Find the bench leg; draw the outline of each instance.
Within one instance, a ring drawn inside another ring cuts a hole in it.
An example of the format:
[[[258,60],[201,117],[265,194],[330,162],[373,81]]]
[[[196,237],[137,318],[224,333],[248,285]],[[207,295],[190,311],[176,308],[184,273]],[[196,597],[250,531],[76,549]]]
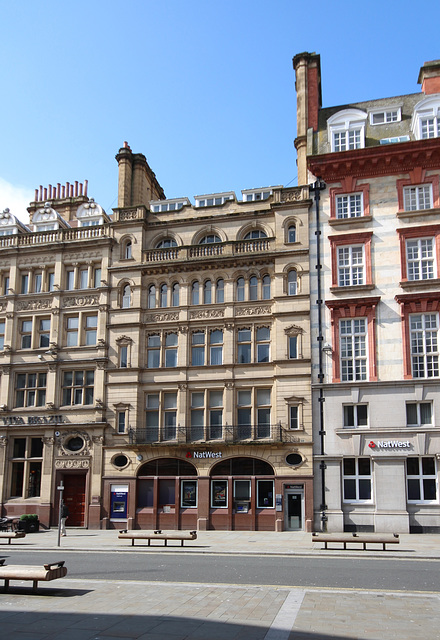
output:
[[[134,538],[132,538],[132,546],[134,546]]]
[[[9,546],[11,543],[11,539],[9,536],[8,541]]]
[[[148,538],[148,546],[150,546],[150,542],[151,542],[150,538]]]
[[[185,546],[184,545],[184,541],[182,538],[181,543],[181,547]]]
[[[9,579],[5,579],[4,582],[4,589],[6,592],[9,588]]]
[[[167,546],[167,540],[165,537],[164,542],[164,546]]]
[[[35,593],[37,592],[38,580],[33,580],[33,592]]]
[[[363,549],[366,550],[366,542],[364,542],[363,545]]]
[[[348,544],[344,541],[343,545],[345,546],[343,547],[345,551],[346,549],[346,544]]]
[[[386,548],[386,543],[383,543],[383,549],[385,552]]]
[[[327,548],[327,545],[328,544],[326,540],[324,544],[325,544],[325,547],[324,547],[327,551],[328,546]]]

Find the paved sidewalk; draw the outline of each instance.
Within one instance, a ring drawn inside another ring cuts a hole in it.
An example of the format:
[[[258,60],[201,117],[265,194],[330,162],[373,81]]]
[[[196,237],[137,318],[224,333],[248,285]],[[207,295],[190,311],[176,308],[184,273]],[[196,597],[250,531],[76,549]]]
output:
[[[387,557],[408,558],[440,558],[440,534],[404,534],[400,536],[400,544],[391,546],[384,552],[381,545],[369,545],[365,552],[358,543],[344,552],[341,545],[334,545],[340,549],[324,550],[321,543],[312,543],[310,533],[300,532],[257,532],[235,531],[231,532],[215,531],[201,531],[195,541],[185,541],[183,549],[178,541],[170,542],[166,548],[162,542],[153,542],[149,548],[146,541],[135,541],[136,550],[148,552],[160,550],[164,552],[175,552],[177,547],[180,553],[199,553],[275,555],[341,555],[350,557],[382,554]],[[120,551],[128,551],[132,549],[131,540],[118,539],[118,530],[89,530],[77,528],[67,528],[67,536],[60,539],[60,548],[67,550]],[[23,539],[19,539],[6,546],[8,549],[21,548],[44,550],[52,550],[57,548],[58,532],[55,528],[28,535]],[[0,540],[0,548],[6,545]]]

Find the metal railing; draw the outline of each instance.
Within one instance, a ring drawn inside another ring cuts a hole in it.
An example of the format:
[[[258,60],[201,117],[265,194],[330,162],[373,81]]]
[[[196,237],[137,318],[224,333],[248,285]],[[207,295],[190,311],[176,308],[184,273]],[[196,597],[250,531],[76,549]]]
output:
[[[297,431],[285,428],[280,424],[273,425],[264,424],[260,425],[254,425],[178,426],[166,426],[135,428],[129,429],[130,444],[160,444],[169,443],[196,444],[235,443],[266,442],[278,443],[283,442],[295,442],[299,440]]]

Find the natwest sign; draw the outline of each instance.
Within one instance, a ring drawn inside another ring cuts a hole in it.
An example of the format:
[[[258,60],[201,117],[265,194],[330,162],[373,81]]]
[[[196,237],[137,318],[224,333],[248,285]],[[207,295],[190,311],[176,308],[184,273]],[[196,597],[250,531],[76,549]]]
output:
[[[370,449],[406,449],[411,448],[412,445],[410,441],[389,440],[387,441],[382,440],[378,441],[370,441],[368,445]]]
[[[204,451],[194,451],[192,452],[188,451],[185,458],[221,458],[222,456],[222,452]]]

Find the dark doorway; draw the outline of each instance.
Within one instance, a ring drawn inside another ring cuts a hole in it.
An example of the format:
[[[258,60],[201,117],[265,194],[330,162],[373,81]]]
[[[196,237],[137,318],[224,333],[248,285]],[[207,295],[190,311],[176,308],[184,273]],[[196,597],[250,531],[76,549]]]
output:
[[[69,510],[69,516],[66,523],[67,526],[84,526],[85,522],[85,494],[86,474],[76,475],[65,474],[63,478],[64,484],[64,501]]]

